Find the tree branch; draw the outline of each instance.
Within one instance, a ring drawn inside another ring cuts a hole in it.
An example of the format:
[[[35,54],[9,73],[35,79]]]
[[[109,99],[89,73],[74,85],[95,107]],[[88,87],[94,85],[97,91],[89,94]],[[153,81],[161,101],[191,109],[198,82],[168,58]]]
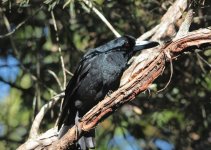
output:
[[[10,36],[14,33],[21,27],[29,20],[39,12],[43,7],[41,6],[40,8],[35,11],[32,15],[28,17],[17,25],[16,27],[11,30],[7,33],[2,35],[0,35],[0,39],[2,39]],[[0,9],[0,12],[4,10]]]
[[[87,0],[82,0],[88,7],[96,13],[96,14],[106,25],[113,33],[116,37],[120,37],[121,36],[115,29],[111,24],[99,10],[94,7],[91,1]]]
[[[56,129],[54,129],[54,133],[56,133],[52,137],[55,141],[52,140],[51,137],[43,139],[39,141],[35,148],[45,147],[49,149],[59,149],[63,150],[64,149],[71,148],[71,145],[74,143],[85,133],[96,127],[98,123],[99,123],[113,113],[120,107],[124,104],[132,100],[140,93],[146,90],[153,81],[160,75],[161,75],[165,67],[166,58],[164,52],[169,51],[173,57],[178,55],[178,52],[181,53],[185,52],[188,48],[195,46],[199,46],[206,43],[211,43],[211,30],[207,29],[201,29],[196,31],[191,32],[177,40],[165,45],[161,45],[157,47],[147,50],[140,54],[140,58],[142,56],[146,58],[145,61],[134,62],[136,67],[131,67],[127,70],[132,70],[132,73],[128,74],[129,78],[124,82],[127,84],[123,84],[121,88],[114,92],[108,97],[101,101],[84,116],[79,124],[72,127],[62,138],[58,140],[55,138],[57,135]],[[26,142],[26,143],[22,145],[19,149],[25,149],[29,146],[30,142]],[[46,146],[46,139],[51,141]],[[82,131],[79,134],[78,131]]]
[[[50,102],[49,102],[42,107],[39,112],[36,116],[34,120],[31,128],[29,137],[32,138],[36,138],[34,137],[32,136],[36,136],[38,135],[38,131],[42,120],[44,117],[44,116],[46,113],[48,111],[56,105],[54,104],[57,104],[59,100],[61,100],[64,96],[64,92],[63,92],[59,94],[54,96],[55,97],[51,98]]]
[[[121,85],[119,89],[111,94],[109,97],[106,97],[88,112],[84,116],[79,123],[71,128],[61,139],[57,139],[58,134],[56,128],[50,129],[45,133],[35,139],[31,139],[26,142],[18,148],[19,150],[26,149],[53,149],[58,150],[71,149],[71,146],[85,133],[96,127],[99,123],[113,113],[120,107],[126,103],[133,100],[138,94],[146,90],[155,79],[160,76],[165,68],[165,62],[171,60],[175,60],[174,58],[188,50],[188,51],[193,50],[195,46],[199,47],[200,46],[204,47],[203,43],[204,44],[211,44],[211,29],[201,29],[196,31],[190,32],[182,32],[182,29],[179,28],[179,32],[184,33],[179,35],[175,38],[177,32],[174,27],[176,25],[183,27],[187,27],[184,31],[189,31],[188,23],[192,18],[192,13],[190,12],[185,17],[185,21],[183,21],[186,25],[180,25],[183,23],[176,24],[181,18],[188,5],[186,0],[177,0],[169,9],[162,19],[162,22],[156,28],[157,30],[152,29],[150,34],[144,37],[153,37],[150,39],[163,41],[164,44],[144,51],[135,59],[131,65],[124,73],[121,80]],[[166,37],[171,37],[167,44]]]
[[[63,83],[62,90],[65,89],[66,85],[66,75],[65,68],[64,59],[62,55],[62,49],[61,51],[60,41],[58,33],[58,30],[55,17],[53,10],[51,10],[51,16],[53,20],[54,29],[56,33],[56,41],[58,46],[58,50],[59,52],[61,65],[63,76]]]

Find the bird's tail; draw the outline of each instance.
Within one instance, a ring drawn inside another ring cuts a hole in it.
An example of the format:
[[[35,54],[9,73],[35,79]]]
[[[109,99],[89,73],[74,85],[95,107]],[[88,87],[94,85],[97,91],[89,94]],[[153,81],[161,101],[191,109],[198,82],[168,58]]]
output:
[[[94,149],[96,144],[95,143],[95,129],[92,129],[92,130],[86,133],[79,139],[77,143],[79,148],[79,150],[83,150]],[[80,119],[82,118],[80,117],[78,112],[77,111],[75,119],[75,123],[78,124]]]
[[[78,140],[77,145],[78,143],[78,147],[80,147],[80,150],[95,149],[96,144],[95,141],[95,129],[92,129],[92,130],[88,132]]]
[[[96,145],[95,140],[95,129],[92,129],[92,130],[86,133],[80,138],[76,144],[77,150],[83,150],[94,149]],[[59,139],[65,135],[66,133],[73,125],[66,125],[64,124],[59,131],[58,139],[59,137]],[[80,119],[81,119],[78,115],[78,113],[77,113],[75,118],[75,122],[76,126],[78,124]]]

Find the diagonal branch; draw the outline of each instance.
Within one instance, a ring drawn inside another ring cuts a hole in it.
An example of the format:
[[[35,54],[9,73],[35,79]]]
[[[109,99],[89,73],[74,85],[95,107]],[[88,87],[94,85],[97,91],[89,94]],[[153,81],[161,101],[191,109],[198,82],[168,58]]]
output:
[[[56,128],[54,131],[54,136],[50,137],[40,140],[36,139],[38,144],[33,149],[39,149],[40,147],[44,147],[48,149],[56,149],[56,150],[60,149],[62,150],[70,148],[73,143],[74,143],[85,133],[96,127],[99,123],[113,113],[120,107],[124,104],[132,100],[141,92],[145,91],[149,86],[157,77],[161,75],[165,67],[166,58],[165,55],[165,51],[169,51],[173,57],[178,55],[178,53],[182,53],[191,48],[193,49],[193,46],[199,46],[206,43],[211,44],[211,30],[207,29],[201,29],[196,31],[190,32],[186,35],[177,40],[165,45],[161,45],[157,47],[147,50],[140,54],[141,55],[146,58],[144,61],[139,61],[134,62],[136,67],[132,69],[132,73],[128,74],[129,77],[126,82],[123,86],[100,102],[84,116],[77,126],[73,126],[61,139],[58,140],[54,137],[57,136]],[[27,149],[31,143],[29,142],[24,143],[19,149]],[[82,131],[78,134],[78,129]],[[46,144],[46,140],[51,141]]]
[[[2,39],[10,36],[14,33],[20,28],[29,20],[39,12],[43,7],[41,6],[40,8],[35,11],[35,13],[34,13],[30,16],[26,18],[26,19],[21,22],[14,28],[7,33],[2,35],[0,35],[0,39]],[[0,8],[0,13],[2,11]]]
[[[62,49],[61,51],[60,41],[58,33],[58,28],[56,22],[55,16],[53,10],[51,12],[51,16],[53,20],[54,29],[56,33],[56,41],[58,46],[58,50],[59,52],[61,65],[63,76],[63,84],[62,89],[65,89],[66,85],[66,75],[65,68],[64,59],[62,55]]]
[[[53,106],[57,104],[59,101],[60,100],[64,97],[64,92],[61,93],[56,95],[52,98],[51,99],[50,101],[41,108],[39,112],[36,116],[31,127],[30,133],[29,137],[32,138],[34,135],[37,136],[38,132],[41,122],[44,117],[44,116],[48,110],[49,111],[52,107],[53,109]]]
[[[77,126],[81,128],[82,132],[76,135],[77,127],[75,126],[69,130],[67,134],[62,138],[54,143],[48,148],[53,149],[66,149],[78,139],[85,133],[96,127],[96,125],[106,118],[108,116],[115,112],[117,108],[128,102],[132,100],[140,93],[147,89],[150,84],[160,75],[161,75],[163,70],[165,66],[165,56],[164,52],[167,51],[174,52],[171,54],[176,55],[175,51],[180,53],[184,52],[188,48],[195,46],[199,46],[205,43],[211,43],[211,30],[206,29],[202,29],[197,31],[192,32],[182,38],[175,41],[171,43],[167,46],[161,46],[154,48],[147,52],[149,58],[154,60],[149,62],[144,67],[141,62],[136,65],[136,70],[130,77],[127,84],[126,84],[116,91],[109,96],[111,97],[107,97],[102,101],[100,102],[83,117],[81,121]]]
[[[51,129],[46,132],[37,138],[31,139],[26,142],[17,149],[27,149],[66,149],[71,149],[71,145],[73,145],[83,134],[92,129],[96,127],[99,123],[117,110],[118,108],[132,100],[141,92],[145,91],[156,78],[161,75],[165,67],[166,61],[172,60],[187,51],[194,50],[194,47],[207,47],[203,44],[211,44],[211,29],[201,29],[193,32],[189,32],[189,26],[192,18],[192,14],[191,10],[185,17],[185,20],[182,25],[177,23],[183,16],[184,12],[188,6],[187,0],[176,0],[174,4],[169,9],[162,19],[161,23],[149,32],[141,39],[153,37],[151,39],[155,40],[159,40],[164,44],[154,48],[143,51],[133,62],[129,68],[125,71],[123,76],[121,80],[121,87],[116,91],[109,96],[100,102],[87,113],[82,119],[77,126],[73,126],[61,139],[57,139],[58,134],[56,128]],[[174,30],[176,25],[182,27],[178,29],[181,34],[180,34],[175,38],[177,32]],[[183,27],[186,27],[184,33],[183,31]],[[168,38],[166,41],[166,37],[170,37],[170,40]],[[168,39],[171,42],[167,43]],[[82,131],[79,134],[78,131]]]
[[[115,29],[111,24],[99,10],[93,6],[92,2],[88,0],[82,0],[88,7],[96,13],[96,14],[106,25],[113,33],[116,37],[120,37],[121,36]]]

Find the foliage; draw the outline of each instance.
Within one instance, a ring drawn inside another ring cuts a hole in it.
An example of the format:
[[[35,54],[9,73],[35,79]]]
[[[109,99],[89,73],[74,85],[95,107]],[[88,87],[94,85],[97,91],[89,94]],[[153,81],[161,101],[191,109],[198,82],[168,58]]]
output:
[[[1,69],[8,66],[7,64],[0,66],[0,82],[6,84],[11,87],[9,94],[4,96],[0,103],[0,149],[13,149],[22,143],[27,139],[32,122],[35,116],[43,104],[47,103],[54,94],[59,93],[63,90],[49,71],[50,70],[56,74],[59,80],[63,83],[63,76],[60,57],[60,54],[63,55],[65,67],[73,73],[77,63],[82,55],[90,48],[98,46],[114,38],[113,34],[94,12],[81,1],[74,0],[56,1],[51,0],[41,1],[19,0],[15,1],[9,0],[3,0],[0,9],[0,35],[5,35],[0,41],[0,60],[5,59],[10,55],[18,60],[18,64],[14,64],[18,69],[18,73],[14,81],[4,76]],[[156,149],[153,141],[157,138],[166,140],[174,144],[176,149],[209,149],[211,145],[211,79],[210,77],[211,49],[181,56],[174,64],[174,73],[169,86],[162,93],[155,93],[160,89],[168,82],[170,74],[170,67],[166,67],[163,75],[157,79],[150,93],[141,94],[134,102],[124,106],[111,117],[106,120],[98,127],[97,142],[99,149],[107,149],[113,138],[120,135],[126,138],[130,135],[134,138],[133,142],[143,149]],[[109,21],[121,35],[128,34],[138,37],[159,23],[162,16],[173,1],[161,0],[162,1],[150,0],[123,0],[110,1],[104,0],[97,0],[91,2]],[[192,6],[195,12],[195,18],[190,30],[211,26],[210,17],[211,13],[209,1],[205,1],[204,7],[199,3],[194,3]],[[53,126],[58,116],[59,110],[59,105],[48,112],[41,125],[41,132]],[[52,12],[54,14],[58,30],[56,31],[53,23]],[[15,31],[10,37],[4,34]],[[67,73],[67,81],[72,77]],[[110,149],[119,149],[115,146]],[[61,54],[59,51],[59,47],[62,49]],[[19,27],[20,23],[24,24]]]

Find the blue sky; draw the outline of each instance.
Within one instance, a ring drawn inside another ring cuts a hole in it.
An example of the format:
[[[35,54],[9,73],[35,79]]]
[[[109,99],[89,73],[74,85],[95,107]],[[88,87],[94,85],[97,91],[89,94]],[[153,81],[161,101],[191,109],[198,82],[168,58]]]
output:
[[[124,137],[124,135],[116,135],[109,141],[108,148],[110,149],[115,148],[113,149],[126,150],[143,150],[138,142],[131,134],[127,133]],[[153,141],[153,142],[157,148],[159,148],[161,150],[174,150],[174,145],[171,143],[165,140],[157,138],[156,137]]]
[[[133,136],[128,133],[125,136],[125,137],[122,135],[115,135],[109,142],[108,147],[109,149],[113,148],[117,148],[123,150],[142,150],[142,149],[138,144],[136,141],[136,140]]]
[[[5,81],[10,82],[15,82],[16,79],[19,72],[19,62],[15,57],[11,55],[8,55],[4,57],[0,56],[0,77],[4,79]],[[133,136],[128,133],[127,133],[125,137],[122,135],[115,135],[110,141],[108,145],[108,147],[113,148],[117,148],[123,150],[142,150],[142,149]],[[172,150],[174,149],[174,145],[164,140],[160,139],[156,139],[153,141],[157,148],[159,148],[162,150]],[[0,101],[2,101],[5,97],[9,95],[10,89],[11,87],[3,82],[0,81]],[[3,130],[0,130],[0,135],[2,131]]]
[[[16,78],[18,74],[19,70],[18,64],[19,64],[18,60],[13,56],[9,54],[10,55],[8,55],[4,57],[0,56],[0,77],[4,79],[6,81],[11,82],[15,82]],[[10,89],[10,87],[7,83],[6,85],[5,83],[0,81],[0,101],[4,99],[9,93]]]

